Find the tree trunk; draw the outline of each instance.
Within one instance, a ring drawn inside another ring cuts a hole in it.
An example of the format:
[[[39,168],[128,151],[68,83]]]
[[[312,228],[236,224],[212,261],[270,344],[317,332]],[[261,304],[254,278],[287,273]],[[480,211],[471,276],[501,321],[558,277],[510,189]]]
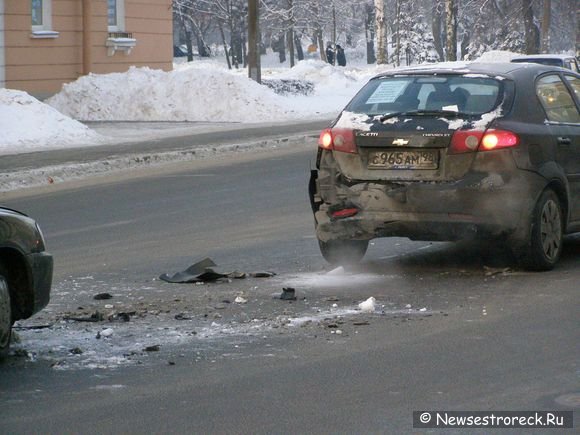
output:
[[[367,64],[374,64],[376,61],[374,46],[374,28],[373,24],[374,18],[374,10],[371,5],[367,4],[365,7],[366,16],[365,19],[365,30],[366,46],[366,50]]]
[[[397,66],[401,66],[401,0],[397,0],[395,4],[395,12],[397,15],[397,36],[395,48],[396,52],[396,56],[395,57]],[[389,55],[387,46],[387,48],[387,58]]]
[[[580,4],[577,8],[576,13],[576,48],[575,52],[577,56],[580,56]]]
[[[386,51],[387,37],[385,15],[385,5],[384,0],[375,0],[375,16],[377,44],[377,64],[387,64],[387,49]]]
[[[541,26],[541,53],[550,53],[550,38],[551,16],[551,0],[543,0],[543,12]]]
[[[294,32],[292,27],[289,28],[287,37],[288,49],[290,56],[290,66],[291,68],[295,66],[295,62],[294,41]]]
[[[300,38],[297,33],[294,33],[294,44],[296,51],[298,61],[300,61],[304,60],[304,54]]]
[[[439,60],[442,61],[445,59],[442,38],[441,39],[442,31],[441,25],[442,19],[442,5],[441,0],[433,0],[432,9],[432,30],[434,41],[434,45],[439,57]]]
[[[456,0],[445,0],[446,26],[446,52],[448,61],[457,61],[457,7]]]
[[[537,27],[534,22],[534,15],[532,5],[532,0],[522,0],[522,11],[524,18],[525,34],[525,38],[526,54],[537,54],[539,50],[539,32]]]
[[[228,69],[232,69],[232,67],[229,55],[229,51],[227,45],[222,23],[220,21],[219,24],[218,24],[222,41],[224,47],[225,55],[228,67]]]
[[[324,43],[322,35],[323,35],[322,31],[319,27],[316,32],[316,36],[317,44],[319,49],[320,57],[323,62],[327,62],[326,51],[325,53]]]

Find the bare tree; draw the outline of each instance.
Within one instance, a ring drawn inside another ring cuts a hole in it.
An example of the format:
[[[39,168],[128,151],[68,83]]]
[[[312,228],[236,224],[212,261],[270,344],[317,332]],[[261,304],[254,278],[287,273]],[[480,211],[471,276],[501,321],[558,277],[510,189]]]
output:
[[[551,0],[543,0],[543,10],[541,26],[541,51],[544,53],[550,53],[550,38],[551,16]]]
[[[442,36],[442,28],[443,12],[444,8],[443,4],[443,0],[432,0],[432,30],[434,41],[434,45],[437,52],[440,60],[445,59],[443,47]]]
[[[457,6],[456,0],[445,0],[446,28],[446,59],[449,61],[457,61]]]
[[[387,32],[385,16],[385,0],[374,0],[375,8],[375,22],[377,45],[377,64],[386,64],[388,59],[387,42]]]
[[[365,31],[366,51],[367,63],[372,64],[376,62],[376,58],[374,45],[375,29],[375,11],[373,6],[370,2],[365,5]]]
[[[533,9],[532,0],[521,0],[522,5],[521,6],[524,19],[525,39],[525,50],[527,54],[535,54],[539,52],[539,31],[534,21],[534,13]]]

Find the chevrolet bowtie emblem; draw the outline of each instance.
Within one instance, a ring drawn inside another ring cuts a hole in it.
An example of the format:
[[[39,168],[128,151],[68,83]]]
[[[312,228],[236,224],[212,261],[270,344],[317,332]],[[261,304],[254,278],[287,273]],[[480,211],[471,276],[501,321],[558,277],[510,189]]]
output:
[[[401,146],[407,145],[409,142],[410,141],[405,139],[399,138],[394,140],[393,139],[392,145]]]

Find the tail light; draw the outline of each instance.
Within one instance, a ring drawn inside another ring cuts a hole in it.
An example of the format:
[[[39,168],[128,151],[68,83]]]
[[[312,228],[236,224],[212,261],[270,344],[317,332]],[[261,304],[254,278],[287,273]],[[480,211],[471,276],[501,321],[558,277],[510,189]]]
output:
[[[334,128],[330,129],[326,129],[321,132],[318,143],[319,147],[324,149],[356,154],[357,152],[355,141],[354,131],[350,129],[338,128]]]
[[[488,151],[513,147],[519,145],[519,137],[513,132],[502,130],[495,130],[491,129],[486,131],[470,130],[459,130],[454,133],[451,142],[448,154],[453,154],[466,153],[478,151]]]

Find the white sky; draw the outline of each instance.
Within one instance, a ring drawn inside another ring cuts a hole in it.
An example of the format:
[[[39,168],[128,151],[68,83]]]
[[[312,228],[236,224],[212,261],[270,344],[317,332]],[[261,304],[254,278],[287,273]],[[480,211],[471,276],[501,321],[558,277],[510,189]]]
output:
[[[0,88],[0,155],[15,154],[54,149],[113,143],[118,140],[97,133],[76,120],[87,121],[183,121],[221,123],[225,122],[248,123],[282,122],[302,119],[333,118],[370,77],[390,66],[366,65],[360,52],[347,52],[348,65],[344,68],[327,64],[313,58],[301,62],[290,70],[287,62],[281,65],[273,52],[263,57],[262,79],[300,79],[314,82],[315,92],[308,96],[281,96],[249,79],[245,69],[228,70],[224,59],[196,60],[192,62],[177,64],[172,72],[132,67],[128,72],[85,76],[63,87],[62,91],[43,103],[23,92]],[[492,53],[493,61],[504,60],[514,55]]]

